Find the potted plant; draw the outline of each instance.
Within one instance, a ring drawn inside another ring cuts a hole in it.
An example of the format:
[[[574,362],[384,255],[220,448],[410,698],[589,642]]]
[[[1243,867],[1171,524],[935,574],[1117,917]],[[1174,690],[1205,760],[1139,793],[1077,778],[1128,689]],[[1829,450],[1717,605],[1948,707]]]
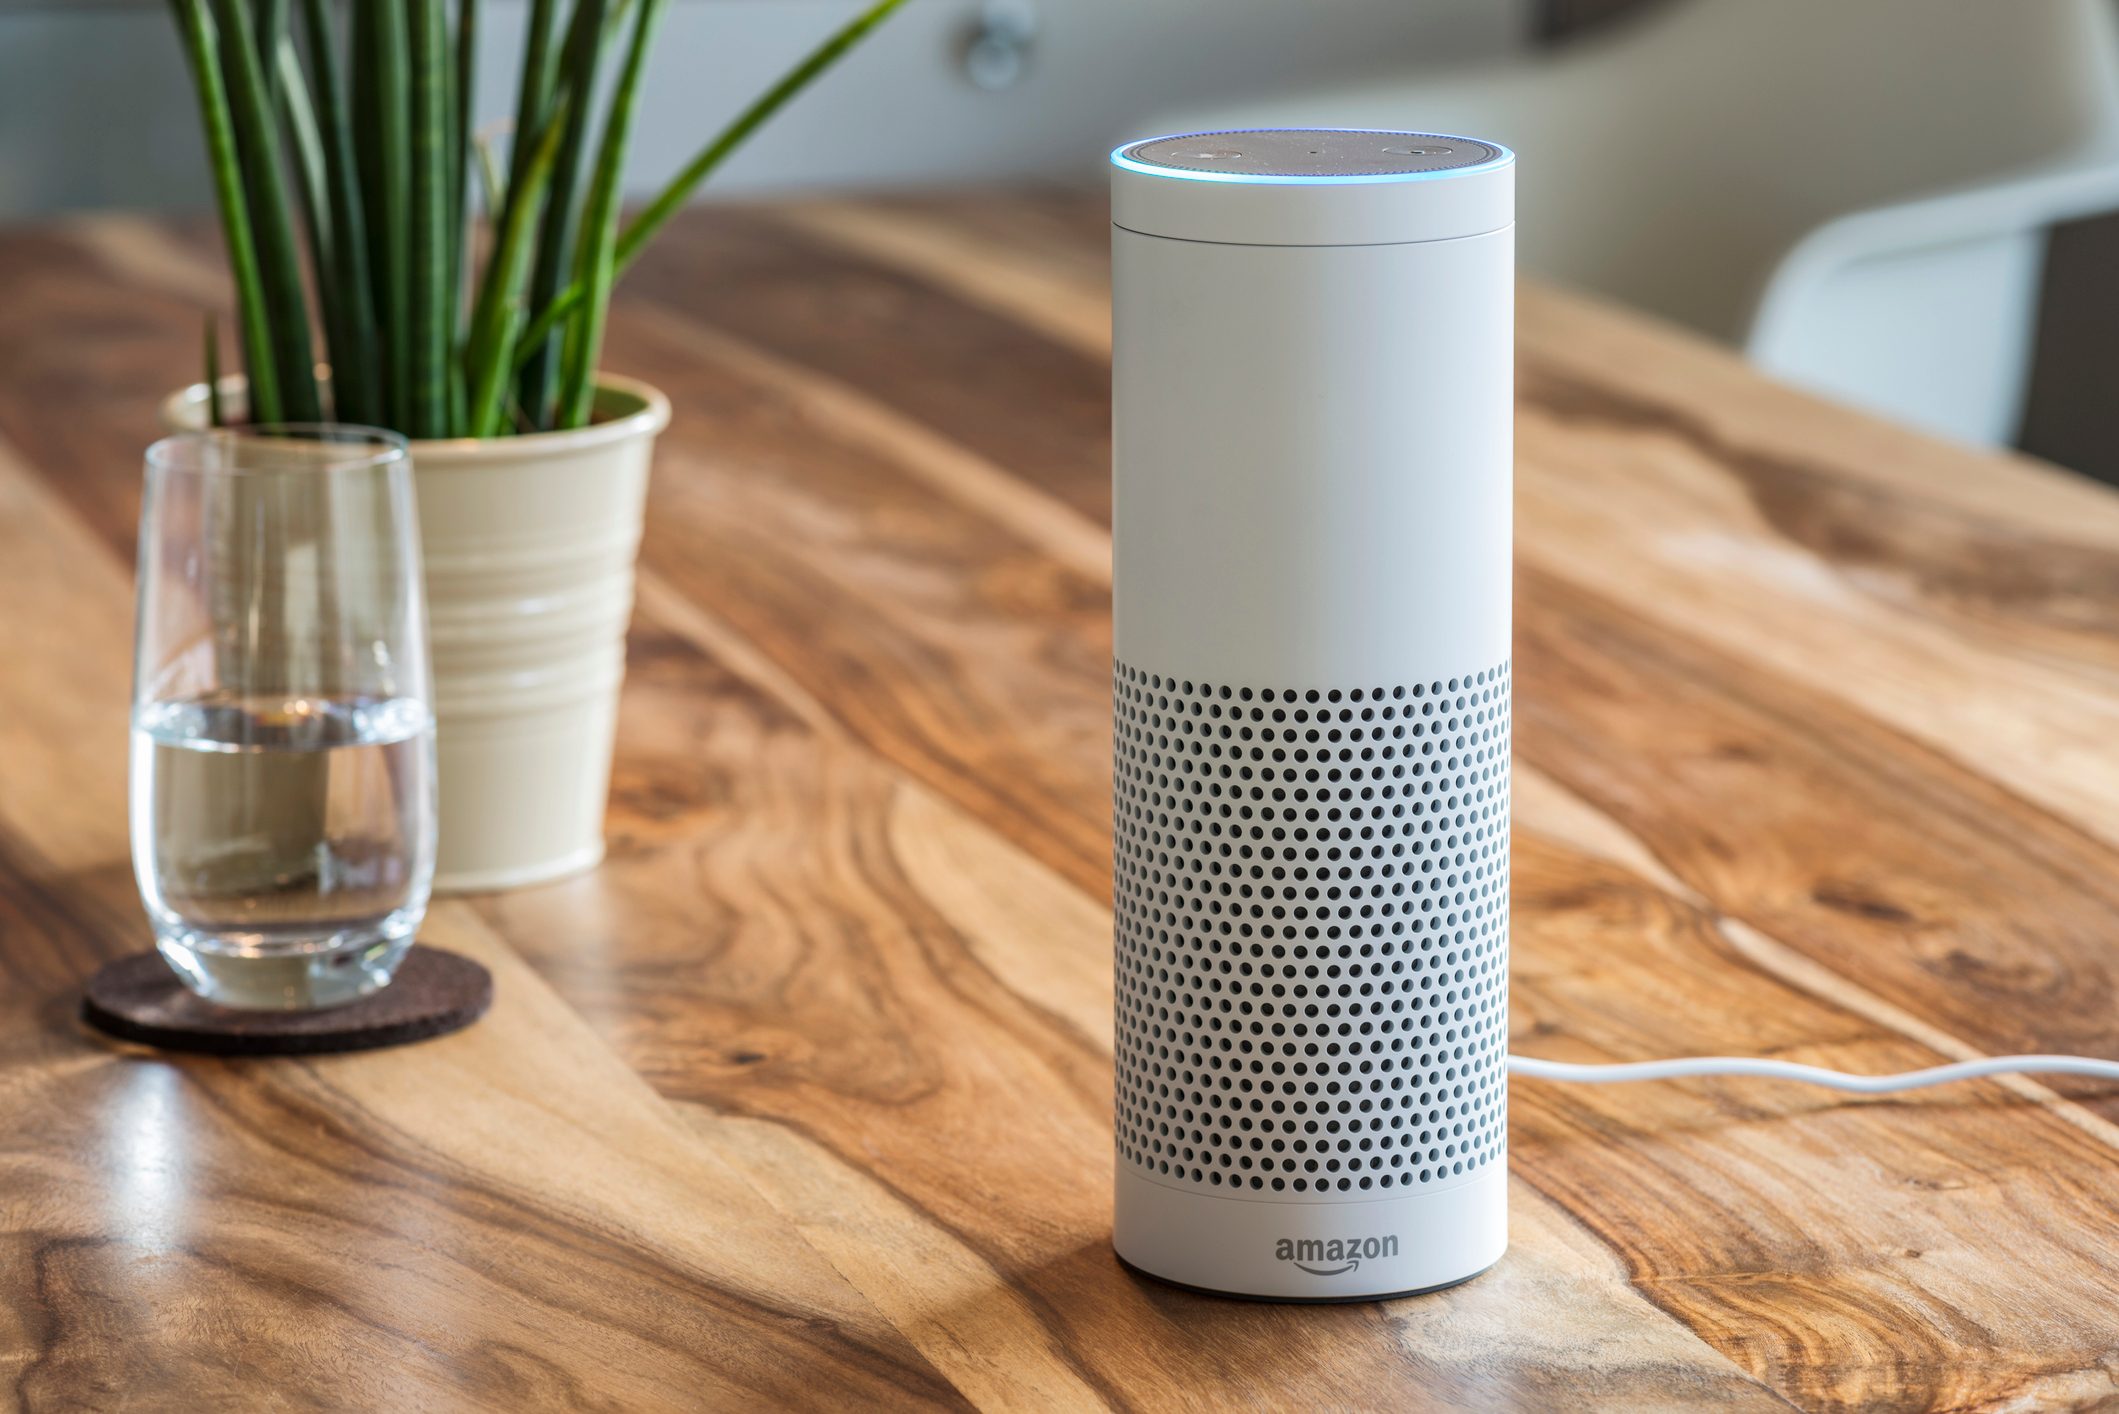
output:
[[[342,32],[328,1],[171,0],[197,92],[236,299],[244,377],[218,378],[215,323],[207,321],[207,382],[174,395],[164,411],[169,423],[338,421],[382,426],[411,437],[429,598],[441,800],[438,887],[503,888],[562,876],[597,863],[649,461],[670,406],[654,388],[598,370],[612,285],[672,214],[745,139],[904,2],[875,0],[760,96],[630,220],[620,220],[621,179],[641,76],[666,0],[530,0],[511,138],[504,155],[474,132],[469,116],[480,1],[355,0]],[[481,211],[490,232],[483,261],[473,260],[471,235]]]

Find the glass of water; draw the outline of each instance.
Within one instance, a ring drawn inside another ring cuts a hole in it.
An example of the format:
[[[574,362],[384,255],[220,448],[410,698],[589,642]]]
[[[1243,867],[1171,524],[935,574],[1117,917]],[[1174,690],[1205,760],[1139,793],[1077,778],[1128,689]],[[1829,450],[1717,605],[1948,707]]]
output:
[[[352,1001],[389,983],[428,907],[436,837],[432,706],[419,542],[405,441],[392,433],[354,426],[288,426],[221,429],[173,436],[149,449],[140,537],[130,793],[133,866],[161,953],[194,991],[225,1006],[266,1009],[316,1008]]]

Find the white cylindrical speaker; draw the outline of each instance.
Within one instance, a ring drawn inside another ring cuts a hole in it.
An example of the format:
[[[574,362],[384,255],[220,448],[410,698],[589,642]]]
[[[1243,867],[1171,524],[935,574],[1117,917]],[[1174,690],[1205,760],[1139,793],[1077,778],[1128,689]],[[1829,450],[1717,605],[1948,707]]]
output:
[[[1374,131],[1273,130],[1193,134],[1132,143],[1114,152],[1116,1250],[1137,1271],[1204,1291],[1278,1300],[1370,1300],[1454,1285],[1495,1263],[1506,1244],[1506,1086],[1510,713],[1513,156],[1498,145],[1459,137]]]

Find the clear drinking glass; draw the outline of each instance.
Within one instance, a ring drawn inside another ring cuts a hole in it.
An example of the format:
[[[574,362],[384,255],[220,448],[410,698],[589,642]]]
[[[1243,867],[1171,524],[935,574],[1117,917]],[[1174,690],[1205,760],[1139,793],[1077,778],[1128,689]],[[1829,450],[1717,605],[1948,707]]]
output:
[[[384,986],[408,949],[429,901],[436,835],[432,705],[419,544],[406,444],[395,434],[362,427],[285,424],[176,435],[149,448],[140,538],[130,794],[133,866],[161,953],[198,994],[232,1007],[295,1009],[343,1004]]]

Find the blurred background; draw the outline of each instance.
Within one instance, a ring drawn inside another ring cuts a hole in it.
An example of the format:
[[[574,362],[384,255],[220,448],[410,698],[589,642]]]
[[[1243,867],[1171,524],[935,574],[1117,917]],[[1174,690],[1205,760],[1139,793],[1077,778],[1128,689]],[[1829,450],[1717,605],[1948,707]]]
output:
[[[1640,307],[1734,346],[1773,374],[1963,441],[2019,447],[2094,477],[2119,476],[2119,0],[1049,0],[914,0],[907,11],[742,153],[713,186],[718,195],[802,188],[927,188],[985,182],[1100,183],[1104,153],[1121,138],[1191,127],[1298,124],[1424,128],[1499,138],[1521,153],[1521,248],[1524,270]],[[203,209],[209,197],[192,99],[166,7],[157,0],[0,0],[0,220],[31,221],[97,208]],[[650,69],[630,180],[643,190],[668,174],[722,120],[853,8],[852,0],[679,0]],[[501,122],[501,96],[518,60],[519,0],[488,0],[481,68],[489,80],[482,120]]]

